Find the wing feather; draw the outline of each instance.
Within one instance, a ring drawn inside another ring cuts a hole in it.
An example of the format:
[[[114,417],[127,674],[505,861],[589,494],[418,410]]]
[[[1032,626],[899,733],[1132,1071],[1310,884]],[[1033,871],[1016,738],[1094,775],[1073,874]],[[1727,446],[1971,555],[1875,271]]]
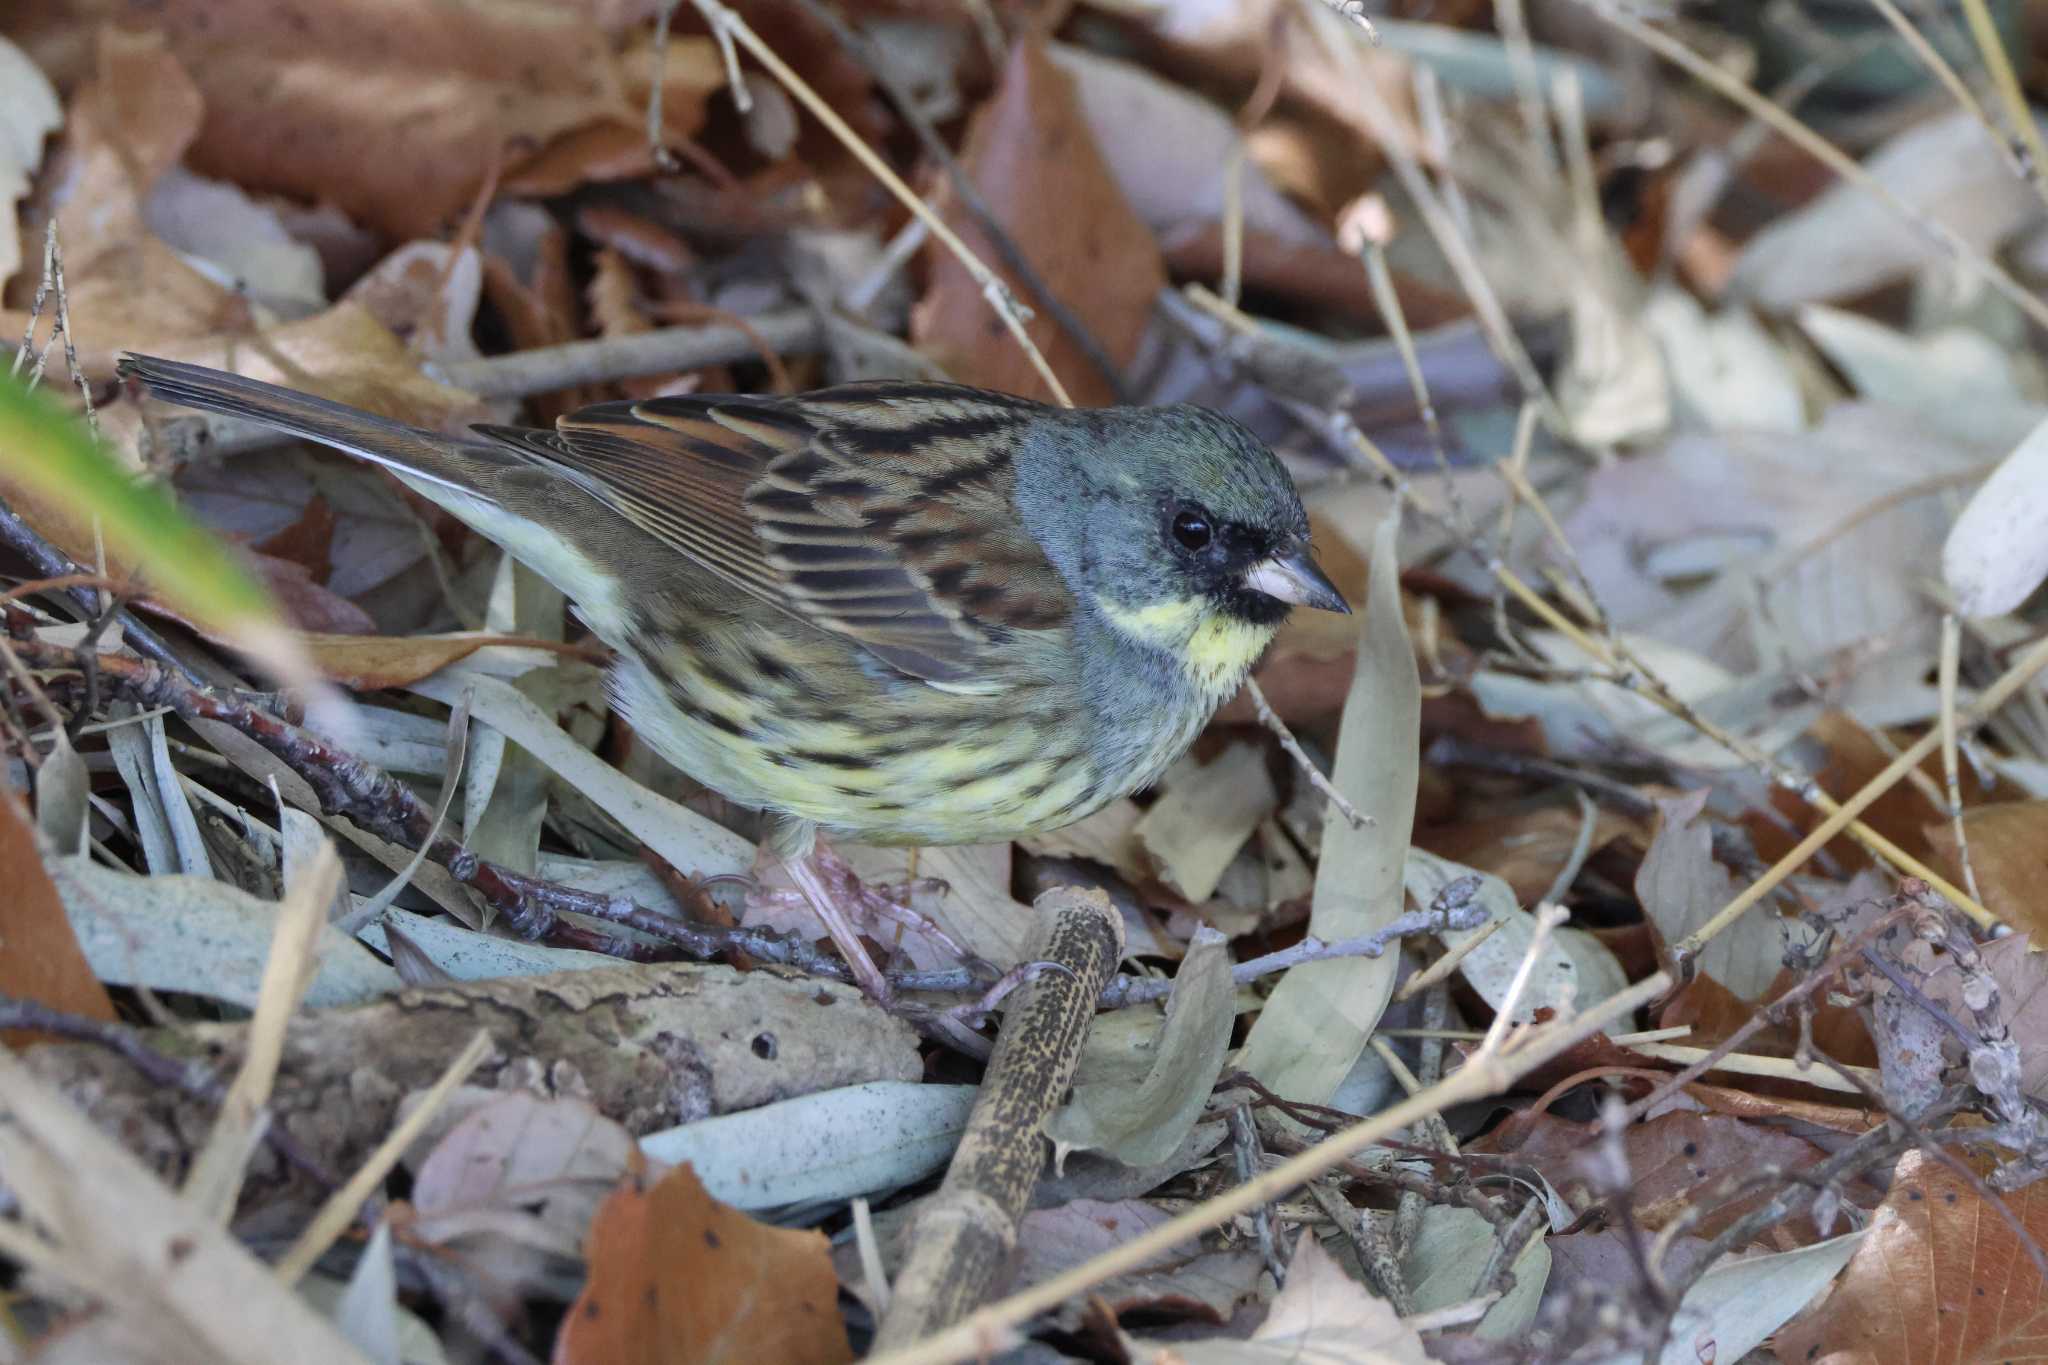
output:
[[[1065,583],[1016,518],[1013,452],[1019,423],[1041,409],[1027,400],[948,385],[882,384],[843,387],[797,398],[670,398],[596,405],[561,418],[554,433],[478,427],[535,462],[558,470],[636,524],[736,587],[815,625],[844,635],[894,667],[937,684],[971,683],[985,674],[988,646],[1011,631],[1054,629],[1066,623],[1075,604]]]

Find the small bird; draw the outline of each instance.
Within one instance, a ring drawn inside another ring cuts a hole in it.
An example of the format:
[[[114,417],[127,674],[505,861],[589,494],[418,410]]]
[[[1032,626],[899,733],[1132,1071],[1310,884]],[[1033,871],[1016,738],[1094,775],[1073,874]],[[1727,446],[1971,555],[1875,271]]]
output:
[[[932,383],[865,383],[788,396],[696,396],[599,403],[560,418],[553,431],[486,425],[454,438],[282,387],[199,366],[130,354],[119,372],[172,403],[256,421],[378,464],[552,582],[617,658],[607,678],[613,705],[660,755],[732,801],[780,816],[770,842],[869,992],[889,993],[828,882],[817,835],[869,844],[932,845],[998,841],[1061,827],[1155,781],[1236,691],[1294,604],[1347,613],[1349,606],[1312,559],[1307,516],[1287,471],[1264,443],[1231,419],[1193,405],[1066,410],[996,392]]]

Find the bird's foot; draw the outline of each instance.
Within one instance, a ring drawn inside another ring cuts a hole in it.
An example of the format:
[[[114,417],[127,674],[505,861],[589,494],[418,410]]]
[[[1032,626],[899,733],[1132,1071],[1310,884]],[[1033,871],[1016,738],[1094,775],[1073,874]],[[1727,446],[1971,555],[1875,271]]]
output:
[[[962,961],[971,962],[975,959],[929,915],[914,909],[916,897],[941,898],[950,894],[950,885],[940,878],[916,878],[904,881],[871,883],[863,881],[845,859],[820,841],[807,859],[816,870],[819,884],[854,927],[882,941],[889,937],[883,926],[893,924],[922,935]],[[815,908],[813,896],[801,886],[781,887],[758,883],[750,894],[752,899],[780,910]]]
[[[821,919],[863,990],[879,1002],[889,1002],[894,991],[862,941],[863,932],[884,943],[894,937],[884,927],[893,924],[925,938],[970,967],[982,966],[980,958],[968,951],[931,918],[914,908],[914,897],[949,895],[948,883],[932,877],[892,883],[865,883],[839,853],[819,840],[805,857],[783,859],[796,891],[783,893],[764,886],[755,892],[759,898],[787,905],[792,898],[804,903]]]

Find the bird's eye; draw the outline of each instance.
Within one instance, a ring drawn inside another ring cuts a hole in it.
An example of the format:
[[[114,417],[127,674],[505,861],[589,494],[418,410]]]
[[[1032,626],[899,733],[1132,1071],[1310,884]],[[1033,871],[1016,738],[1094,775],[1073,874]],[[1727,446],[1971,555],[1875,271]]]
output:
[[[1181,546],[1190,551],[1199,551],[1207,547],[1212,538],[1212,528],[1207,514],[1198,509],[1181,510],[1175,517],[1172,526],[1174,536]]]

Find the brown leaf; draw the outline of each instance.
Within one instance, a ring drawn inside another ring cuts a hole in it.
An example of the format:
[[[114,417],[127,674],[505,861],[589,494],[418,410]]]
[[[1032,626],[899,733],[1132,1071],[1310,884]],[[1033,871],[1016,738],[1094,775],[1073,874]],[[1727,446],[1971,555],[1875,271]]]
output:
[[[182,157],[201,124],[202,99],[183,67],[157,36],[109,29],[98,38],[94,79],[81,88],[71,103],[64,146],[69,171],[58,178],[56,221],[65,256],[68,309],[82,367],[95,379],[111,375],[114,348],[160,349],[168,340],[247,322],[242,300],[203,275],[145,227],[141,205],[159,177]],[[29,322],[26,310],[0,310],[0,333],[21,336]]]
[[[619,60],[624,73],[626,103],[633,112],[599,119],[555,136],[535,152],[511,166],[500,184],[503,193],[541,198],[564,194],[587,184],[641,177],[657,170],[642,111],[652,89],[652,31],[643,33]],[[671,146],[694,136],[704,124],[707,98],[727,84],[724,68],[711,38],[672,33],[662,67],[664,133]]]
[[[1939,1361],[1956,1365],[2038,1359],[2048,1330],[2048,1288],[2008,1224],[1960,1175],[1917,1149],[1903,1158],[1883,1207],[1896,1215],[1872,1228],[1827,1299],[1780,1335],[1775,1347],[1779,1360],[1840,1365],[1919,1365]],[[2037,1245],[2048,1240],[2048,1182],[2039,1182],[2002,1198]]]
[[[1999,802],[1966,810],[1963,821],[1970,862],[1985,906],[2021,933],[2039,933],[2048,929],[2048,899],[2042,892],[2048,885],[2048,800]],[[1926,823],[1922,830],[1935,868],[1960,886],[1965,884],[1952,822],[1944,821]]]
[[[1156,296],[1166,279],[1155,240],[1129,206],[1107,168],[1076,102],[1073,79],[1050,61],[1040,40],[1016,43],[996,95],[971,120],[962,161],[989,206],[1048,285],[1068,303],[1120,366],[1130,364],[1148,324]],[[912,339],[959,381],[1047,399],[1051,394],[964,269],[943,246],[931,247],[928,287],[912,314]],[[1042,309],[1026,329],[1078,405],[1111,403],[1115,394]],[[942,188],[938,198],[948,222],[1022,301],[1030,297],[1002,268],[983,234]]]
[[[244,186],[336,203],[353,216],[400,237],[430,236],[467,205],[493,163],[598,120],[635,117],[610,41],[572,6],[503,4],[488,0],[446,0],[432,5],[276,4],[268,0],[162,0],[142,11],[190,73],[205,101],[206,117],[188,161],[194,170]],[[75,63],[81,35],[137,11],[127,0],[30,0],[13,6],[6,27],[59,81]]]
[[[402,341],[360,303],[345,301],[317,315],[269,329],[258,342],[245,337],[198,337],[164,344],[160,352],[167,358],[224,368],[356,406],[415,425],[459,434],[487,415],[482,404],[462,390],[451,388],[427,377]]]
[[[579,648],[528,637],[482,634],[400,636],[307,633],[300,638],[316,668],[331,681],[359,692],[411,685],[489,645],[504,645],[542,649],[563,653],[582,653]]]
[[[1241,275],[1246,294],[1289,300],[1318,311],[1378,323],[1382,313],[1369,279],[1358,267],[1357,258],[1331,244],[1298,242],[1247,228],[1242,249]],[[1192,231],[1164,232],[1162,244],[1169,269],[1176,278],[1218,279],[1224,274],[1224,239],[1221,225],[1211,224]],[[1408,325],[1418,332],[1469,317],[1472,307],[1461,293],[1439,288],[1396,269],[1392,276]]]
[[[610,247],[599,248],[594,258],[592,276],[586,288],[588,310],[603,337],[616,337],[644,333],[654,326],[641,309],[639,299],[639,287],[632,268],[620,252]]]
[[[1776,1165],[1788,1171],[1804,1170],[1826,1156],[1815,1144],[1785,1132],[1719,1115],[1672,1110],[1626,1130],[1624,1138],[1638,1217],[1643,1227],[1655,1230],[1675,1220],[1696,1199],[1704,1199],[1724,1176]],[[1578,1160],[1593,1141],[1593,1126],[1542,1115],[1514,1127],[1514,1146],[1495,1143],[1492,1135],[1468,1146],[1468,1151],[1502,1151],[1539,1168],[1555,1188],[1577,1208],[1593,1198]],[[1687,1230],[1710,1238],[1769,1196],[1759,1192],[1737,1200],[1707,1204],[1699,1221]],[[1798,1235],[1809,1240],[1815,1231],[1808,1220]]]
[[[1845,801],[1892,761],[1892,755],[1884,751],[1862,727],[1840,713],[1828,712],[1815,722],[1808,733],[1827,747],[1828,761],[1816,777],[1819,786],[1839,801]],[[1862,820],[1912,855],[1923,856],[1929,851],[1926,829],[1930,823],[1942,819],[1945,813],[1911,782],[1902,779],[1863,813]],[[1748,822],[1760,856],[1770,862],[1789,850],[1797,836],[1771,820],[1756,818]],[[1825,815],[1781,790],[1774,794],[1773,803],[1794,822],[1799,835],[1819,824]],[[1963,783],[1962,794],[1967,807],[1990,801],[2012,801],[2025,795],[2003,777],[1989,793],[1975,780]],[[1827,851],[1847,868],[1868,866],[1868,856],[1845,835],[1828,844]],[[1939,754],[1929,754],[1920,769],[1939,789],[1942,779]]]
[[[1515,891],[1518,902],[1528,906],[1542,896],[1569,857],[1581,830],[1582,816],[1575,807],[1554,805],[1419,831],[1415,842],[1426,850],[1479,871],[1499,876]],[[1596,816],[1590,849],[1595,852],[1624,836],[1646,839],[1646,822],[1603,809]]]
[[[572,340],[580,334],[581,316],[567,262],[568,234],[552,221],[533,243],[532,278],[523,280],[510,262],[494,255],[485,258],[484,288],[489,303],[499,313],[515,350],[533,349]],[[594,389],[573,388],[529,396],[534,416],[543,423],[601,396]]]
[[[43,1005],[75,1015],[111,1022],[117,1019],[111,1000],[84,957],[59,897],[43,865],[33,827],[15,792],[0,792],[0,872],[11,892],[0,904],[0,995]],[[16,1048],[43,1038],[39,1034],[12,1032],[0,1037]]]
[[[252,553],[247,557],[290,623],[301,630],[340,634],[370,634],[378,627],[366,610],[315,581],[302,563],[265,554]],[[212,639],[215,633],[205,629],[199,622],[186,622]]]
[[[1747,1091],[1696,1082],[1685,1087],[1686,1094],[1711,1112],[1781,1126],[1788,1124],[1809,1124],[1820,1129],[1858,1136],[1887,1119],[1882,1110],[1755,1094]]]
[[[332,568],[332,551],[336,521],[332,506],[324,496],[317,493],[308,501],[299,519],[254,544],[252,548],[259,553],[300,564],[315,581],[324,582]]]
[[[854,1359],[837,1308],[837,1285],[826,1238],[818,1232],[781,1230],[757,1222],[711,1198],[686,1164],[650,1186],[644,1177],[628,1176],[599,1210],[587,1240],[588,1280],[563,1322],[552,1355],[554,1365],[658,1365],[665,1361],[694,1365],[839,1365]]]

